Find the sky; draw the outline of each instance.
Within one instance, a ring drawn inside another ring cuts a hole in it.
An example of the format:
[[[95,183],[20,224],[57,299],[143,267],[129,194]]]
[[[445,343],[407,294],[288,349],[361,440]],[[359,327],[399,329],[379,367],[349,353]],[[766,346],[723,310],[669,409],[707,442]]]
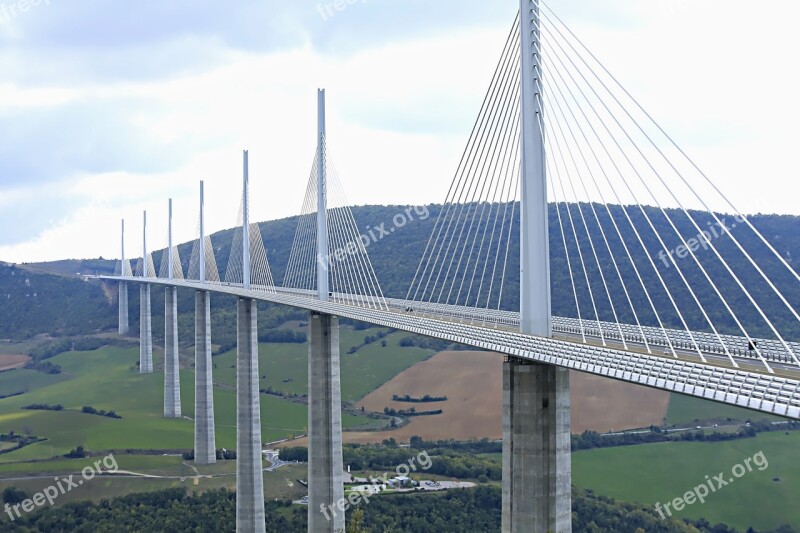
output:
[[[148,211],[148,243],[152,250],[166,245],[167,198],[173,198],[175,242],[197,238],[199,180],[205,180],[207,226],[210,232],[234,226],[239,212],[242,150],[249,149],[253,220],[284,218],[299,213],[315,149],[317,88],[326,88],[329,149],[351,204],[424,204],[443,200],[519,4],[514,0],[341,0],[337,3],[311,0],[187,0],[120,2],[93,0],[0,0],[0,260],[10,262],[120,256],[119,220],[127,220],[126,256],[140,256],[142,213]],[[766,0],[757,6],[737,0],[550,0],[549,4],[742,211],[800,215],[797,151],[800,81],[793,68],[797,46],[793,36],[800,7],[794,0]]]

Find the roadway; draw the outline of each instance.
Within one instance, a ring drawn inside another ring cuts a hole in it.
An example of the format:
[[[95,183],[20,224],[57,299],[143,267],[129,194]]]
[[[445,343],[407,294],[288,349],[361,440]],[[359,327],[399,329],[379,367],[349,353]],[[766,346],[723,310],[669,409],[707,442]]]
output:
[[[315,312],[339,316],[497,352],[519,360],[550,364],[614,379],[729,404],[800,420],[800,382],[795,375],[780,376],[761,368],[744,369],[720,365],[729,358],[715,354],[704,354],[707,362],[691,360],[692,352],[685,349],[676,350],[676,356],[642,353],[630,350],[631,343],[646,352],[643,341],[640,345],[628,340],[629,350],[613,347],[607,339],[605,347],[577,341],[581,336],[560,334],[560,338],[544,338],[521,334],[510,329],[467,323],[463,316],[459,321],[453,317],[422,316],[413,308],[389,309],[367,302],[322,301],[310,294],[267,287],[257,287],[249,290],[237,285],[157,278],[99,276],[100,279],[186,288],[230,295],[296,307]]]

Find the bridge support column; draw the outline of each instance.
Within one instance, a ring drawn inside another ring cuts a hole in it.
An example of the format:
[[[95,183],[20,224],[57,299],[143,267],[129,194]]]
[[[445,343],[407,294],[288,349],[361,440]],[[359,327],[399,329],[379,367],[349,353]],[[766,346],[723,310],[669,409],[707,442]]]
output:
[[[240,298],[237,304],[237,460],[236,527],[237,533],[265,533],[265,515],[261,439],[257,314],[257,308],[255,300]]]
[[[165,287],[165,351],[164,374],[164,417],[169,418],[181,418],[181,413],[179,362],[177,296],[177,287]]]
[[[206,291],[197,291],[195,297],[195,424],[194,447],[195,462],[199,464],[216,464],[215,432],[212,371],[210,309],[210,293]]]
[[[311,312],[309,320],[309,472],[308,531],[314,533],[345,531],[344,503],[342,444],[340,374],[339,333],[338,317]]]
[[[502,527],[503,533],[534,532],[571,533],[571,462],[569,370],[550,365],[512,360],[503,363],[503,482]]]
[[[118,331],[119,335],[127,335],[129,332],[128,296],[128,286],[126,282],[119,282],[119,294],[118,301],[119,305],[118,322]]]
[[[152,347],[151,301],[151,290],[149,284],[142,284],[140,288],[140,373],[153,373]]]

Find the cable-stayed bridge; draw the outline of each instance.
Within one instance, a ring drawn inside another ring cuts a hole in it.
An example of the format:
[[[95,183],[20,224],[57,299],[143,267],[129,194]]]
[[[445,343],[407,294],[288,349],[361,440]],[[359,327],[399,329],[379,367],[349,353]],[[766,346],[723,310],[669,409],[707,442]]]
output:
[[[203,464],[215,461],[209,298],[215,293],[238,297],[237,422],[237,531],[263,531],[258,353],[255,301],[265,301],[309,310],[309,530],[343,531],[344,513],[330,513],[343,498],[339,374],[338,317],[349,318],[507,354],[504,369],[503,531],[571,531],[569,400],[569,369],[799,419],[800,408],[800,326],[800,277],[785,254],[707,177],[544,2],[521,0],[520,14],[515,19],[468,141],[428,240],[419,246],[419,261],[406,294],[385,294],[367,251],[372,229],[357,225],[327,145],[324,90],[318,93],[318,139],[293,243],[282,280],[275,279],[267,255],[269,239],[250,218],[248,152],[244,153],[242,199],[229,257],[216,257],[205,227],[203,186],[201,181],[198,235],[187,263],[182,262],[170,228],[158,272],[148,248],[145,214],[142,256],[134,267],[125,259],[124,234],[118,274],[104,279],[119,281],[120,334],[128,333],[128,285],[140,285],[140,372],[153,372],[149,287],[165,285],[165,417],[180,416],[177,349],[177,287],[195,289],[195,460]],[[571,302],[567,316],[552,316],[553,299]],[[567,274],[556,284],[550,270]]]

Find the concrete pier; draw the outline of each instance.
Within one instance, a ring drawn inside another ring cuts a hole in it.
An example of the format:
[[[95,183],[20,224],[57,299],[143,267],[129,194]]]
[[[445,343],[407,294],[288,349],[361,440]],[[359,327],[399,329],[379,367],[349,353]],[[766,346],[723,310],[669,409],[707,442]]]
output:
[[[177,287],[165,287],[165,351],[164,374],[164,417],[169,418],[181,418],[181,410],[179,362],[177,295]]]
[[[118,331],[119,335],[127,335],[130,329],[129,325],[128,296],[128,286],[126,282],[119,282],[119,296],[118,301],[119,305],[118,324]]]
[[[195,297],[195,431],[194,446],[195,462],[199,464],[216,464],[215,430],[212,373],[210,309],[210,293],[206,291],[197,291]]]
[[[336,504],[344,501],[343,478],[340,373],[339,338],[339,325],[337,317],[311,313],[309,321],[309,480],[308,531],[315,533],[344,531],[345,524],[344,511]]]
[[[571,533],[571,464],[569,370],[554,366],[511,359],[503,364],[503,488],[502,533],[538,532]]]
[[[140,373],[153,373],[152,345],[151,303],[151,290],[149,284],[142,284],[140,288]]]
[[[263,480],[261,437],[257,316],[257,308],[255,300],[240,298],[237,304],[237,458],[236,529],[237,533],[265,533],[265,514]]]

